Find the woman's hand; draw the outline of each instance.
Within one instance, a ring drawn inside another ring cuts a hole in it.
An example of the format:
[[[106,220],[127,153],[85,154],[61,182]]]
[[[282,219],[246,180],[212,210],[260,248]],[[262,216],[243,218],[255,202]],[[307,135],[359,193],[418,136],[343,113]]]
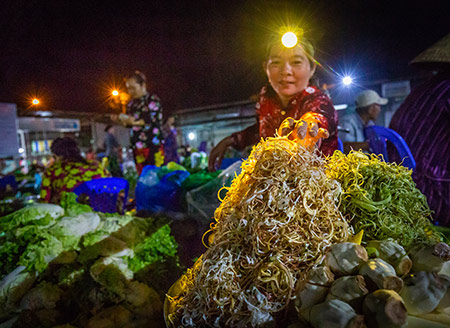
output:
[[[319,127],[317,120],[310,116],[306,116],[303,120],[303,116],[300,120],[295,120],[292,118],[287,118],[283,121],[278,130],[278,134],[281,136],[288,136],[289,139],[301,144],[307,148],[311,149],[323,138],[328,138],[329,134],[327,130]]]
[[[233,140],[231,136],[229,136],[220,141],[211,151],[209,156],[208,167],[209,171],[212,172],[216,171],[220,166],[222,162],[224,155],[228,148],[229,147],[233,144]]]

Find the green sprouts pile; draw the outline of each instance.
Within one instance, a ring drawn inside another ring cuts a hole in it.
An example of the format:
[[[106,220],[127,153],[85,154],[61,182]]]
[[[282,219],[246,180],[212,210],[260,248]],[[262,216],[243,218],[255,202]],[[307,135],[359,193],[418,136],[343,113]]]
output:
[[[414,246],[433,244],[441,240],[439,235],[431,230],[431,213],[425,197],[416,186],[411,176],[412,171],[401,165],[383,162],[381,157],[373,154],[368,155],[360,151],[358,152],[353,151],[346,155],[336,151],[327,161],[327,173],[329,177],[340,182],[342,189],[342,195],[341,212],[349,216],[356,231],[364,230],[364,236],[366,240],[381,240],[392,238],[408,249]]]

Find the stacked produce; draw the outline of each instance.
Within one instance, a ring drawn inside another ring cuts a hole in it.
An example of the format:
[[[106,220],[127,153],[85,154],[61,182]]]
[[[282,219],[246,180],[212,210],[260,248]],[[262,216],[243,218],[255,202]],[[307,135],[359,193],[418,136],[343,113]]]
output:
[[[299,285],[296,302],[300,317],[314,327],[325,327],[332,322],[337,323],[336,327],[358,327],[364,324],[370,327],[402,327],[405,323],[408,315],[422,315],[435,311],[449,311],[449,304],[445,297],[450,277],[438,274],[444,263],[450,259],[450,249],[448,245],[440,242],[441,236],[432,229],[430,212],[424,196],[416,187],[411,176],[411,171],[400,165],[385,162],[378,156],[351,151],[347,156],[337,151],[327,161],[327,174],[341,183],[342,191],[341,210],[357,231],[364,230],[363,243],[366,247],[348,243],[333,245],[328,252],[323,265],[311,270],[309,279]],[[318,280],[313,278],[316,272],[328,272],[327,279]]]
[[[7,327],[53,327],[67,324],[71,327],[139,327],[160,321],[162,309],[160,297],[172,282],[167,278],[180,273],[177,261],[177,246],[165,219],[150,219],[93,212],[89,206],[76,203],[74,194],[67,194],[61,205],[41,204],[29,206],[0,219],[0,271],[0,322]]]
[[[450,247],[441,242],[441,235],[432,229],[431,214],[423,194],[417,189],[408,169],[398,165],[384,162],[380,157],[352,151],[348,156],[338,152],[325,160],[282,137],[265,139],[255,148],[249,158],[242,166],[242,172],[234,181],[221,205],[215,212],[216,225],[212,225],[213,240],[209,249],[179,281],[181,292],[168,298],[171,310],[166,322],[173,327],[226,326],[243,327],[284,326],[289,322],[295,327],[403,327],[409,315],[423,315],[437,312],[450,313],[450,294],[447,290],[450,278],[440,271],[444,263],[450,259]],[[362,244],[347,242],[349,231],[361,232]]]
[[[233,182],[215,215],[216,224],[212,228],[214,239],[210,247],[198,262],[182,279],[185,294],[170,299],[176,310],[169,317],[172,326],[255,327],[273,323],[280,312],[291,304],[297,282],[303,279],[311,267],[322,261],[324,250],[333,244],[348,240],[351,229],[338,210],[340,187],[336,181],[326,177],[323,158],[284,137],[276,137],[261,141],[242,165],[242,172]]]
[[[314,267],[303,282],[298,285],[295,302],[300,321],[298,326],[306,326],[306,321],[313,327],[329,327],[332,322],[334,327],[405,327],[408,315],[423,315],[435,311],[450,311],[449,295],[450,277],[439,273],[444,262],[450,260],[450,247],[442,243],[411,253],[414,259],[421,257],[421,261],[411,261],[404,248],[392,240],[372,241],[367,244],[367,248],[354,243],[341,243],[331,246],[322,265]]]
[[[364,230],[364,239],[369,240],[382,240],[388,238],[392,238],[397,241],[408,250],[414,246],[424,246],[441,241],[441,236],[432,230],[431,221],[431,213],[425,197],[416,186],[411,176],[412,171],[405,167],[394,163],[387,163],[382,160],[381,156],[373,154],[368,155],[362,152],[351,151],[348,156],[336,151],[327,161],[327,174],[341,183],[342,191],[342,202],[340,208],[341,212],[350,220],[356,231]]]

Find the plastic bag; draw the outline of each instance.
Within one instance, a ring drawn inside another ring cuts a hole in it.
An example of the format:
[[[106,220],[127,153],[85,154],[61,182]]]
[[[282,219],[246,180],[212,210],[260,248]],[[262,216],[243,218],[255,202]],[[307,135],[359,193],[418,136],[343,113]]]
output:
[[[190,175],[189,172],[179,170],[171,172],[165,175],[159,180],[157,182],[158,170],[154,168],[149,168],[146,172],[144,167],[144,171],[138,181],[136,189],[136,206],[137,210],[145,210],[153,212],[183,211],[183,191],[181,187],[182,182]]]
[[[214,172],[207,172],[206,170],[202,170],[202,171],[195,173],[191,174],[182,184],[182,188],[187,191],[197,188],[203,185],[216,178],[222,171],[223,170],[219,170]]]
[[[218,197],[218,191],[225,186],[230,187],[235,175],[240,175],[242,161],[237,161],[221,172],[216,178],[201,186],[186,193],[186,198],[188,209],[188,214],[199,220],[200,224],[206,228],[213,219],[215,211],[220,204]],[[225,196],[226,192],[225,190],[221,192],[221,199]]]
[[[190,155],[191,163],[191,168],[194,169],[206,169],[208,166],[208,158],[206,153],[201,151],[199,152],[194,152]]]
[[[140,185],[144,185],[148,187],[151,187],[155,185],[160,181],[159,174],[160,168],[154,165],[149,165],[145,166],[141,174],[138,179],[138,186]]]

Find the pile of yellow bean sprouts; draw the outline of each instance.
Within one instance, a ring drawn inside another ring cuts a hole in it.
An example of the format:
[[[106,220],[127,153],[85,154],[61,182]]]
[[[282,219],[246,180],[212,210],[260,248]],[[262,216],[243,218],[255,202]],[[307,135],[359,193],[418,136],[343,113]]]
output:
[[[248,159],[242,165],[242,172],[234,180],[220,206],[215,213],[216,223],[212,225],[213,241],[198,263],[188,273],[190,277],[184,277],[185,292],[177,303],[177,308],[170,318],[174,327],[257,327],[274,320],[276,314],[285,308],[293,298],[296,282],[303,278],[309,268],[322,261],[324,250],[332,244],[346,241],[352,232],[350,227],[338,209],[341,190],[338,182],[327,177],[324,167],[326,161],[317,153],[313,153],[285,137],[263,139],[253,150]]]

